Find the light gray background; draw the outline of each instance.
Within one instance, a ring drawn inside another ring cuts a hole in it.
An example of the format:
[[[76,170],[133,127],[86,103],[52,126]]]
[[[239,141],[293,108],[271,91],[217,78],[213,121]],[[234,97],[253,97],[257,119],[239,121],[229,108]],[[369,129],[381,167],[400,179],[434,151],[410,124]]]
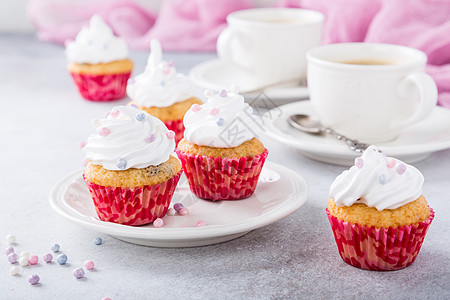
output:
[[[305,158],[293,150],[265,136],[260,138],[269,150],[269,160],[291,168],[306,179],[311,190],[307,203],[296,212],[282,220],[227,243],[195,248],[173,249],[160,249],[129,244],[106,235],[71,224],[55,213],[48,204],[48,193],[54,184],[68,174],[80,169],[82,157],[79,145],[92,131],[90,120],[101,116],[113,106],[126,103],[128,99],[107,103],[95,103],[84,100],[79,96],[66,69],[66,62],[62,47],[37,41],[33,35],[1,34],[0,39],[0,204],[0,246],[4,250],[7,246],[3,238],[10,233],[17,237],[16,252],[27,250],[40,256],[40,265],[21,268],[22,276],[14,277],[9,275],[9,264],[4,253],[0,256],[0,299],[100,299],[106,296],[116,299],[277,299],[320,298],[409,299],[413,298],[444,299],[450,297],[450,150],[435,153],[428,159],[414,165],[425,175],[424,193],[436,215],[416,262],[408,268],[393,272],[378,272],[362,270],[346,265],[339,256],[325,212],[329,186],[333,180],[345,168],[316,162]],[[216,56],[212,54],[165,53],[165,58],[176,62],[178,71],[186,73],[193,65]],[[56,241],[69,259],[68,265],[44,264],[41,258]],[[88,271],[85,279],[76,281],[71,271],[88,259],[94,260],[96,267],[95,272]],[[131,53],[136,65],[134,75],[143,71],[148,53]],[[33,272],[41,276],[41,285],[31,286],[27,280]],[[98,236],[104,240],[101,246],[94,245],[92,239]]]

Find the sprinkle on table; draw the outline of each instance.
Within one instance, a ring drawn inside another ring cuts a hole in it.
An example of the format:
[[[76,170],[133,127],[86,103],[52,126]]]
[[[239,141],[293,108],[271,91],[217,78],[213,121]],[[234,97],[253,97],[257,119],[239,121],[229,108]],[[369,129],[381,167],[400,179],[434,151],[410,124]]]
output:
[[[43,258],[44,262],[49,263],[53,260],[53,255],[49,253],[48,253],[44,255]]]
[[[39,283],[40,279],[40,277],[38,275],[34,274],[33,274],[28,280],[31,285],[35,285]]]
[[[61,265],[62,265],[66,264],[68,259],[66,255],[64,254],[60,254],[57,258],[57,263]]]
[[[78,268],[73,271],[73,275],[78,279],[80,279],[84,277],[85,276],[85,272],[84,272],[83,268]]]
[[[51,246],[51,250],[56,253],[57,251],[58,253],[60,249],[60,245],[56,243]]]
[[[88,260],[84,262],[84,265],[87,270],[93,270],[94,268],[94,262],[92,260]]]
[[[12,247],[8,247],[7,249],[6,247],[5,254],[8,255],[14,252],[14,248]]]
[[[31,265],[35,265],[37,264],[39,260],[38,256],[34,255],[31,255],[28,260],[29,264]]]
[[[15,243],[16,241],[16,237],[14,235],[10,234],[8,234],[5,239],[7,244],[9,244],[10,245]]]

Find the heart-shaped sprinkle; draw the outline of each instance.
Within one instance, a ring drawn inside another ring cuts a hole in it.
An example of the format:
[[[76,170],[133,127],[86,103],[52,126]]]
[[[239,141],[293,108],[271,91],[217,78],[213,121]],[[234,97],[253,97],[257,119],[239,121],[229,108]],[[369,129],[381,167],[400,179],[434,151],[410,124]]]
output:
[[[119,158],[117,160],[117,167],[122,170],[126,169],[126,165],[127,163],[125,159]]]
[[[191,108],[193,112],[197,112],[201,110],[201,106],[198,104],[193,104],[191,107]]]
[[[400,175],[404,174],[406,170],[406,166],[404,164],[400,164],[400,166],[399,164],[396,170],[399,175]]]
[[[216,107],[214,107],[210,109],[209,113],[210,115],[215,116],[217,115],[219,111],[218,110]]]
[[[173,139],[175,136],[175,132],[170,130],[167,132],[166,131],[166,135],[168,139]]]
[[[110,134],[110,130],[106,127],[102,127],[99,131],[98,134],[101,136],[105,137],[109,135]]]
[[[228,94],[226,90],[222,89],[224,90],[221,90],[219,94],[221,98],[222,97],[227,97]]]
[[[216,122],[217,125],[219,126],[223,126],[225,121],[224,120],[223,118],[218,118]]]
[[[145,138],[145,140],[147,143],[151,143],[155,140],[155,136],[154,134],[150,134],[149,136]]]
[[[355,160],[355,166],[359,169],[361,169],[364,165],[364,161],[361,157],[357,157]]]
[[[139,109],[139,106],[135,104],[131,104],[130,106],[134,108]]]
[[[144,121],[145,119],[145,115],[144,113],[140,113],[136,115],[136,120],[139,121]]]
[[[119,116],[120,112],[119,110],[114,110],[116,111],[111,111],[110,114],[111,117],[116,118]]]
[[[393,159],[389,159],[387,162],[387,167],[390,168],[394,168],[397,162],[396,163],[396,159],[392,158]]]

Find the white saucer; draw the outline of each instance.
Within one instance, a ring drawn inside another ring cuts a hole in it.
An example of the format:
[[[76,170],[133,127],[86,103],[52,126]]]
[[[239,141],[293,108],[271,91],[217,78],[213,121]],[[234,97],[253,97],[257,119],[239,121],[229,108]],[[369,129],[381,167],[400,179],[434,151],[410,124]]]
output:
[[[243,94],[247,102],[256,101],[261,92],[260,87],[249,83],[249,76],[238,68],[229,65],[218,59],[214,59],[198,64],[191,69],[189,76],[192,82],[202,88],[214,90],[228,89],[232,85],[236,85],[238,88],[240,93]],[[275,101],[291,102],[297,100],[308,98],[309,96],[307,87],[298,85],[294,85],[282,85],[265,89],[264,92],[265,96]],[[258,89],[260,91],[253,92]]]
[[[183,174],[178,185],[171,203],[181,202],[189,208],[190,214],[186,216],[177,215],[164,217],[164,226],[160,228],[154,228],[152,224],[135,227],[101,221],[97,217],[93,203],[87,187],[82,178],[81,171],[76,172],[68,176],[55,185],[49,196],[49,200],[52,207],[56,212],[68,220],[81,226],[111,235],[117,238],[131,243],[159,247],[190,247],[208,245],[227,241],[244,235],[250,231],[270,224],[287,216],[297,210],[306,202],[308,194],[308,187],[305,180],[301,176],[287,168],[267,161],[260,176],[256,191],[252,196],[246,199],[233,201],[208,201],[197,198],[190,191],[186,179]],[[195,227],[199,220],[205,221],[207,225],[203,227]]]
[[[345,143],[329,136],[317,136],[301,132],[293,128],[288,124],[287,119],[290,115],[302,113],[305,114],[316,115],[310,101],[306,100],[281,106],[270,111],[265,116],[265,125],[267,134],[285,145],[291,146],[299,150],[300,153],[312,159],[328,163],[348,166],[353,165],[355,158],[359,155],[348,148]],[[382,151],[387,155],[400,159],[407,163],[412,163],[417,162],[426,158],[434,152],[445,149],[450,148],[450,110],[440,107],[435,107],[431,115],[424,120],[404,130],[400,136],[394,140],[389,142],[377,144]]]

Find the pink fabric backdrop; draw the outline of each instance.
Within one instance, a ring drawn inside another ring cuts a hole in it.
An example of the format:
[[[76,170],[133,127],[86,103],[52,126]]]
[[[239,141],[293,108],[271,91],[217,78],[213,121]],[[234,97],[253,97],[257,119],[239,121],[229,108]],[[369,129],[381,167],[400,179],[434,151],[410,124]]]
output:
[[[165,50],[178,51],[215,51],[217,37],[226,25],[226,16],[231,12],[252,7],[252,2],[248,0],[165,0],[158,14],[147,10],[132,0],[99,0],[81,3],[63,2],[56,0],[31,0],[28,7],[29,16],[38,31],[38,36],[43,40],[61,43],[68,39],[73,39],[81,28],[86,25],[93,14],[99,14],[113,29],[116,34],[124,38],[131,48],[149,50],[149,41],[153,38],[159,39]],[[439,104],[450,109],[450,0],[279,0],[275,6],[288,7],[299,7],[320,11],[326,16],[323,35],[323,43],[354,42],[379,42],[406,45],[422,50],[428,55],[429,61],[427,72],[433,76],[437,83],[439,92]]]

